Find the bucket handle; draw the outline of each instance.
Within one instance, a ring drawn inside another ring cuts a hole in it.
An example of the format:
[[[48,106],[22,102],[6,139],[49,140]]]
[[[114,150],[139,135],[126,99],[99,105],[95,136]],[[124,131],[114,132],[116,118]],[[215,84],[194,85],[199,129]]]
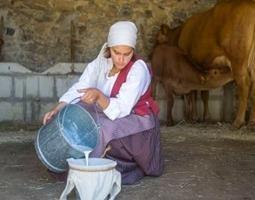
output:
[[[93,104],[94,109],[96,113],[96,122],[98,129],[100,127],[99,116],[96,106],[96,104]],[[79,97],[77,97],[70,101],[69,104],[71,104],[75,101],[79,99],[81,99],[80,95]],[[63,120],[65,119],[65,115],[67,110],[66,108],[63,115],[61,126],[62,125],[63,128]]]

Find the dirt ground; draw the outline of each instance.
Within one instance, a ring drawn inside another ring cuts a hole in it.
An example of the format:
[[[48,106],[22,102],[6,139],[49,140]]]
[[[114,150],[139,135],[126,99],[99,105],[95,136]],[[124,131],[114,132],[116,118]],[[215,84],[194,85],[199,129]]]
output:
[[[152,200],[156,199],[181,200],[196,200],[200,199],[209,200],[251,200],[255,199],[255,133],[248,131],[245,127],[238,130],[232,130],[230,124],[193,124],[180,123],[173,127],[162,127],[162,141],[165,160],[165,167],[164,174],[160,177],[147,177],[137,184],[132,186],[122,186],[121,193],[118,195],[117,200]],[[36,132],[34,131],[2,131],[0,133],[0,152],[1,162],[0,167],[0,200],[45,200],[58,199],[65,186],[65,182],[58,182],[48,174],[45,168],[36,157],[33,142]],[[76,199],[73,193],[69,199]]]

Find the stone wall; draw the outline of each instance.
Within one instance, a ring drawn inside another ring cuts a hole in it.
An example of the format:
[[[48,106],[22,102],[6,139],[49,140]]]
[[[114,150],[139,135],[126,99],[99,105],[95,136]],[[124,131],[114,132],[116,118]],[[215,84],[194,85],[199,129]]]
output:
[[[0,68],[0,110],[0,121],[18,120],[28,122],[36,122],[40,121],[44,113],[54,106],[59,98],[78,78],[80,73],[84,68],[88,62],[94,59],[106,39],[108,30],[111,24],[118,20],[133,20],[137,25],[139,30],[137,50],[144,58],[148,56],[154,43],[154,38],[160,24],[165,23],[173,27],[177,26],[192,14],[206,10],[215,4],[216,0],[121,0],[40,0],[0,0],[0,13],[3,23],[0,27],[0,36],[4,41],[2,48]],[[227,91],[222,88],[211,91],[209,105],[213,121],[233,120],[234,94],[232,85],[227,85]],[[183,119],[183,101],[181,97],[176,97],[173,113],[174,119],[178,121]],[[166,100],[163,90],[159,87],[157,98],[161,109],[160,118],[163,122],[166,117]],[[203,110],[200,98],[198,101],[200,118]]]
[[[0,114],[0,121],[19,121],[33,123],[41,122],[43,115],[53,107],[57,102],[59,98],[74,82],[78,80],[79,76],[86,66],[86,64],[78,63],[73,64],[69,63],[59,63],[41,73],[32,72],[20,64],[14,63],[0,63]],[[231,84],[226,86],[227,89],[220,88],[210,91],[210,99],[209,104],[211,116],[211,120],[216,121],[227,121],[232,120],[233,116],[234,98],[233,86]],[[156,99],[160,107],[160,121],[166,121],[166,100],[165,93],[159,84],[158,86]],[[175,100],[173,111],[173,117],[176,122],[183,120],[184,103],[182,98],[177,96]],[[197,100],[199,118],[202,119],[203,106],[199,95]]]
[[[110,25],[117,20],[131,20],[135,22],[140,30],[137,49],[143,57],[147,58],[154,43],[154,36],[161,23],[169,24],[172,27],[176,26],[193,13],[199,12],[207,9],[211,7],[215,4],[216,0],[123,0],[109,0],[105,1],[101,0],[0,0],[0,16],[2,16],[4,21],[4,29],[0,30],[5,43],[2,48],[2,61],[7,62],[15,62],[25,66],[29,69],[36,72],[42,72],[57,63],[62,62],[89,62],[96,56],[101,46],[104,42]]]
[[[17,121],[32,122],[32,123],[41,121],[43,115],[52,108],[57,102],[60,96],[79,78],[80,74],[87,65],[79,63],[74,64],[66,63],[59,63],[42,73],[33,72],[21,65],[16,63],[0,63],[0,85],[1,83],[0,92],[0,121]]]

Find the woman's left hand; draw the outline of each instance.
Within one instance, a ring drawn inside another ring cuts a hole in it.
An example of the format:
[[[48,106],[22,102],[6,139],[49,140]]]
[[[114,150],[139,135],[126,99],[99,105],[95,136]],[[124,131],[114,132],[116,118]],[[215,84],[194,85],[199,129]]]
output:
[[[88,104],[92,104],[96,103],[99,98],[101,94],[101,91],[95,88],[86,88],[88,89],[82,89],[78,90],[78,92],[83,93],[84,93],[81,97],[81,101]]]

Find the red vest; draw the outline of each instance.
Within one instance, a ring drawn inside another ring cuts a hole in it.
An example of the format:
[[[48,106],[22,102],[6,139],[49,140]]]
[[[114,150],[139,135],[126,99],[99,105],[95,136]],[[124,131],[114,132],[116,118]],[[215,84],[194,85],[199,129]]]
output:
[[[140,98],[134,107],[133,110],[134,113],[141,116],[150,114],[152,111],[154,114],[158,114],[159,112],[159,108],[157,104],[153,99],[151,95],[151,86],[149,86],[147,90]],[[117,93],[118,94],[122,84],[127,81],[126,80],[127,76],[131,68],[136,60],[136,56],[133,56],[133,57],[130,61],[120,72],[113,86],[110,97],[116,97]],[[149,70],[152,75],[152,73],[150,67],[148,67]]]

